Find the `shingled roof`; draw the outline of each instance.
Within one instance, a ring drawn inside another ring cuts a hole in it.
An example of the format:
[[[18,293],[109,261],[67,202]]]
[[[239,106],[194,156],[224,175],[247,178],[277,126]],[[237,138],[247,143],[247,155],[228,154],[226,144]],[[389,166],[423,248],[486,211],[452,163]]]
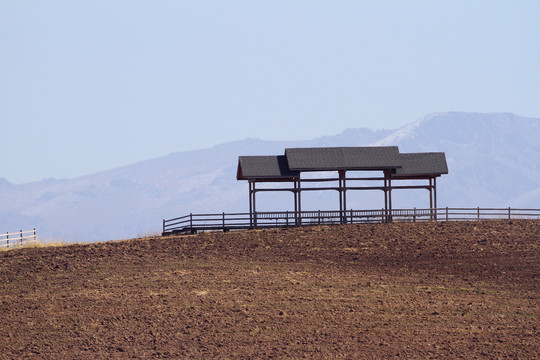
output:
[[[341,147],[289,148],[285,149],[285,155],[267,156],[239,156],[237,175],[237,180],[278,181],[289,181],[300,177],[301,171],[329,171],[344,170],[348,171],[361,170],[392,170],[392,176],[400,178],[419,178],[437,176],[449,173],[444,152],[416,153],[400,153],[397,146]]]
[[[394,168],[398,168],[401,166],[399,154],[399,150],[397,146],[381,146],[379,147],[332,147],[310,148],[290,148],[285,150],[285,154],[290,169],[301,171],[321,171],[344,170],[381,170]]]
[[[289,170],[285,156],[281,155],[282,156],[240,156],[238,165],[237,176],[237,180],[259,179],[274,180],[288,180],[299,176],[299,172]]]
[[[392,175],[395,177],[409,177],[428,176],[432,176],[444,174],[448,174],[448,170],[445,153],[441,152],[431,152],[429,153],[404,153],[399,155],[401,160],[401,168],[396,169],[396,173]]]

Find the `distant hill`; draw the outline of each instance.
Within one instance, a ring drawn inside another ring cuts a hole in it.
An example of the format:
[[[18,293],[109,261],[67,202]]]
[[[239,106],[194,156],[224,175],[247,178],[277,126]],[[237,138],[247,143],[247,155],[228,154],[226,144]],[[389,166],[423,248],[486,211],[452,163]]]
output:
[[[64,241],[88,241],[124,238],[159,232],[162,219],[198,212],[248,211],[248,183],[236,181],[237,158],[241,155],[281,154],[286,147],[315,146],[399,145],[401,152],[446,151],[449,173],[438,180],[439,206],[502,206],[540,208],[540,119],[526,118],[511,114],[487,114],[451,112],[428,115],[398,130],[349,129],[337,135],[323,137],[307,141],[270,141],[250,139],[222,144],[211,148],[177,153],[119,168],[69,180],[50,179],[39,182],[15,185],[0,178],[0,230],[11,231],[36,227],[42,236]],[[263,193],[258,198],[258,210],[293,209],[293,199],[289,193]],[[348,197],[348,207],[357,209],[382,208],[382,191],[356,192]],[[331,192],[307,193],[303,199],[303,209],[334,209],[338,207],[338,196]],[[429,207],[427,191],[394,191],[394,207]]]

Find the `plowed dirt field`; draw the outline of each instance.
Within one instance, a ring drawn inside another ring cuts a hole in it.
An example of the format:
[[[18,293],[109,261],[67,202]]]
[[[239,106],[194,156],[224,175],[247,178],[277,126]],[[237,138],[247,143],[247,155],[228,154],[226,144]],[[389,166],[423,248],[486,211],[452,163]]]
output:
[[[0,252],[0,359],[128,359],[132,358],[255,359],[300,358],[318,359],[437,358],[535,359],[540,357],[540,221],[532,220],[327,226],[278,230],[208,233],[191,236],[162,237],[59,247],[12,250]]]

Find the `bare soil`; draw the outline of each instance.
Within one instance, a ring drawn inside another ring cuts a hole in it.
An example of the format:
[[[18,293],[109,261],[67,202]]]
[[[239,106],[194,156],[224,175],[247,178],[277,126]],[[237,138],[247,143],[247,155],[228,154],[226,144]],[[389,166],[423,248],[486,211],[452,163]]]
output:
[[[438,358],[534,359],[540,357],[540,221],[534,220],[326,226],[278,230],[207,233],[191,236],[139,239],[60,247],[12,250],[0,253],[0,359],[121,359],[138,358],[249,359],[302,358],[317,359]]]

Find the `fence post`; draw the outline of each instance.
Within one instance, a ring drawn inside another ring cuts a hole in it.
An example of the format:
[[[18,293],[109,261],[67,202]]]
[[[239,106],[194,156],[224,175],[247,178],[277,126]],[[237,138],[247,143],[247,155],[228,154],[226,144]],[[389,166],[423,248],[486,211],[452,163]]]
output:
[[[193,226],[193,215],[194,214],[190,213],[190,228],[194,227]]]
[[[222,215],[222,221],[223,229],[225,229],[225,212],[223,212]]]
[[[477,220],[480,220],[480,209],[481,208],[477,207]]]
[[[9,232],[6,233],[7,241],[7,248],[9,248]]]
[[[18,246],[22,246],[23,242],[23,233],[21,229],[20,232],[20,245]]]
[[[511,209],[512,208],[508,207],[508,218],[510,221],[511,217]]]
[[[413,217],[413,221],[415,224],[416,220],[416,207],[414,207]]]
[[[37,243],[37,239],[36,230],[34,227],[34,242]]]
[[[353,211],[354,210],[350,209],[350,223],[353,224]]]
[[[289,222],[289,213],[287,209],[286,214],[286,225],[288,228]]]
[[[449,215],[448,206],[446,206],[446,221],[450,220],[449,219]]]
[[[320,217],[321,213],[320,208],[318,211],[318,225],[322,224],[321,223],[321,215]]]

